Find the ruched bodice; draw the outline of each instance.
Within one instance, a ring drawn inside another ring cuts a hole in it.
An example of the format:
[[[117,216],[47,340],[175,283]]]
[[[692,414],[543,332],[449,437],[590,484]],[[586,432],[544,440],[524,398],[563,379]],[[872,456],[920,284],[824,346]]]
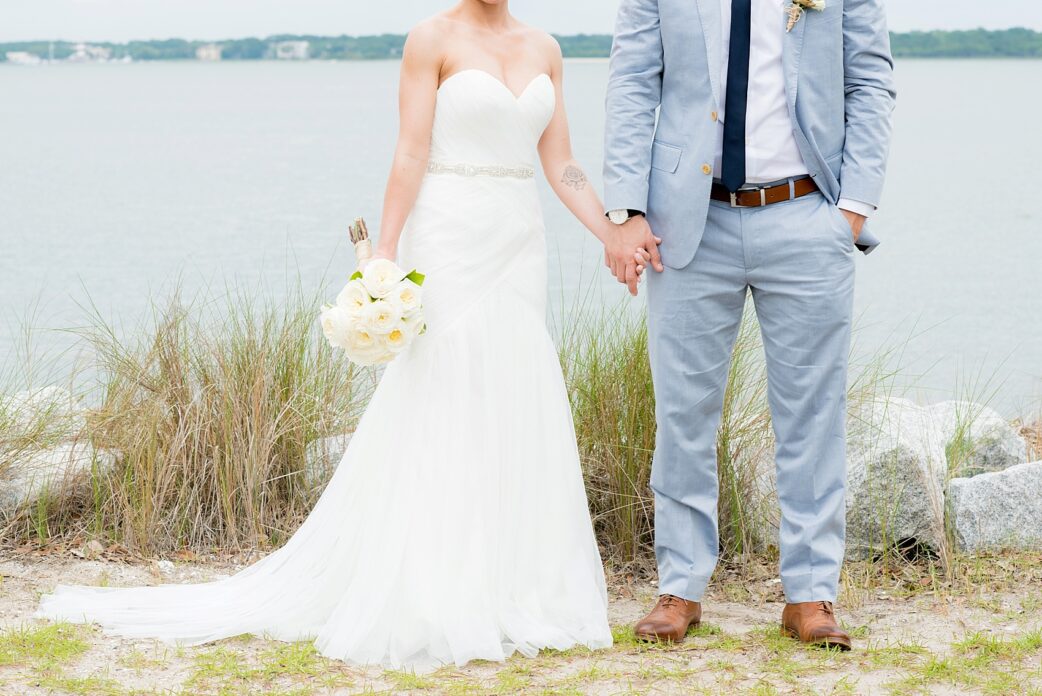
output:
[[[447,78],[438,90],[430,157],[433,162],[464,163],[476,165],[532,166],[536,159],[536,146],[555,110],[555,93],[552,79],[545,73],[533,78],[520,95],[516,95],[502,82],[490,73],[476,69],[466,69]]]

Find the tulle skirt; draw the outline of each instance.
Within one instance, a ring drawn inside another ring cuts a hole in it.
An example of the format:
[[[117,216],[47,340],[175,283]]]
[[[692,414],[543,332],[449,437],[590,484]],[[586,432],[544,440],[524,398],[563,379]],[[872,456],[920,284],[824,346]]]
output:
[[[230,577],[211,582],[123,588],[61,585],[41,600],[36,617],[100,624],[104,634],[156,638],[172,644],[193,645],[244,633],[288,641],[313,640],[322,654],[354,664],[424,671],[476,659],[502,660],[516,651],[531,657],[543,648],[604,647],[611,645],[604,575],[588,512],[568,400],[556,351],[545,327],[546,260],[544,231],[533,181],[427,175],[403,236],[400,261],[427,274],[423,303],[430,331],[388,366],[343,457],[310,515],[282,547]]]

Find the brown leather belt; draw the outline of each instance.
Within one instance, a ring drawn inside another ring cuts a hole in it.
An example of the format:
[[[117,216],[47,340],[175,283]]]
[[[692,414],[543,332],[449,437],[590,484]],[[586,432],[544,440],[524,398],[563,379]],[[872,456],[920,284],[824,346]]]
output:
[[[784,183],[772,186],[749,189],[744,189],[732,194],[722,184],[713,182],[710,199],[730,203],[732,207],[759,207],[800,197],[819,191],[818,187],[812,178],[808,176],[793,180],[791,190],[788,180]]]

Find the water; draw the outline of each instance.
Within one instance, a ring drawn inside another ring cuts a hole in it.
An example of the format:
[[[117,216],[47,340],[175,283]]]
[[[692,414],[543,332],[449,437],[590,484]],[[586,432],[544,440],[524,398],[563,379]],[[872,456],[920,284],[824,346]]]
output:
[[[344,237],[347,223],[359,213],[376,223],[396,132],[397,63],[272,63],[59,65],[32,69],[0,65],[0,362],[14,360],[19,338],[17,321],[36,305],[35,324],[45,329],[81,325],[88,296],[102,314],[127,323],[142,317],[152,296],[163,296],[178,282],[189,295],[204,287],[233,286],[280,296],[298,273],[314,288],[325,279],[331,291],[354,259]],[[937,400],[998,387],[996,402],[1008,415],[1037,413],[1042,397],[1042,240],[1036,183],[1042,149],[1037,121],[1042,95],[1024,86],[1042,84],[1042,61],[905,61],[898,64],[899,106],[885,201],[873,224],[885,245],[858,264],[859,353],[869,354],[885,346],[900,346],[907,376],[915,376],[921,400]],[[604,302],[622,301],[626,295],[600,264],[600,248],[543,186],[551,253],[551,293],[557,309],[571,304],[579,288],[594,286]],[[567,100],[576,154],[599,186],[606,62],[570,61],[567,67]],[[59,349],[71,340],[66,333],[44,331],[37,336],[41,348]]]

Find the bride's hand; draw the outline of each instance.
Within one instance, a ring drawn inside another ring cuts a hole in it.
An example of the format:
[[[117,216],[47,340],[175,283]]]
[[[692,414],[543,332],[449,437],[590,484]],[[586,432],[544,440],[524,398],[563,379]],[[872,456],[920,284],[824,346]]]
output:
[[[627,285],[631,295],[637,295],[637,285],[642,273],[649,263],[657,271],[663,271],[658,251],[658,245],[662,240],[654,235],[643,216],[636,216],[620,226],[611,225],[605,238],[605,262],[619,282]]]
[[[639,280],[643,273],[646,266],[651,262],[651,254],[643,247],[639,247],[635,253],[636,271]]]
[[[379,249],[374,251],[373,255],[367,259],[358,261],[358,271],[364,272],[366,266],[371,262],[377,259],[389,260],[396,263],[396,253],[390,253]]]

